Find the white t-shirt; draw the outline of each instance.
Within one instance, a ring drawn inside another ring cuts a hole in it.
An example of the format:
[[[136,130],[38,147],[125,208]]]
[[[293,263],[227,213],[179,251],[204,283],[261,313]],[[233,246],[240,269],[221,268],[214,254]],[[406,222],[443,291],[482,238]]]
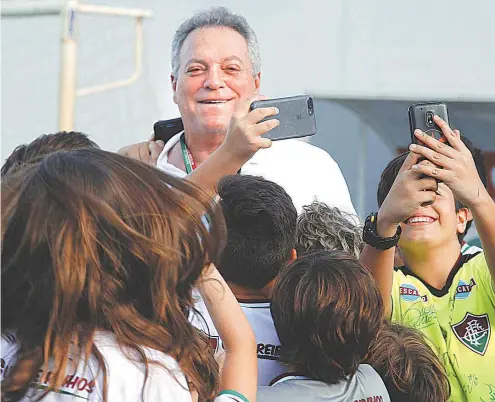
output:
[[[144,379],[144,366],[130,360],[119,347],[113,334],[106,332],[99,332],[95,334],[94,342],[104,359],[107,370],[107,401],[132,402],[141,401]],[[149,373],[144,392],[144,402],[162,401],[191,402],[192,398],[184,375],[173,358],[159,351],[149,348],[144,348],[146,356],[163,364],[166,368],[153,364],[149,364]],[[90,358],[87,365],[81,359],[76,370],[68,364],[66,380],[62,388],[55,392],[51,392],[44,398],[42,402],[57,402],[82,401],[99,402],[103,400],[103,377],[95,358]],[[17,345],[13,336],[1,337],[1,381],[15,363],[16,359]],[[44,370],[40,370],[38,378],[21,402],[30,401],[33,397],[41,395],[47,387],[49,379],[49,374],[45,381],[40,381]],[[230,391],[224,391],[215,402],[226,402],[231,401],[246,402],[242,397]]]
[[[259,150],[241,169],[241,174],[259,176],[276,183],[283,187],[291,197],[298,213],[302,213],[302,206],[310,204],[316,199],[332,207],[336,207],[352,215],[356,215],[350,196],[347,184],[338,165],[328,153],[322,149],[302,141],[294,139],[273,141],[271,148]],[[157,161],[157,167],[166,172],[183,178],[187,174],[168,162],[168,152],[179,142],[182,132],[169,139]]]
[[[270,310],[270,302],[266,300],[238,300],[239,304],[250,324],[255,335],[257,346],[258,368],[258,385],[268,385],[275,378],[288,370],[279,362],[280,342],[274,325]],[[216,354],[224,350],[222,342],[215,328],[204,303],[196,290],[193,293],[196,300],[195,307],[200,313],[203,319],[200,316],[192,314],[190,320],[192,324],[210,336],[210,343]]]
[[[336,384],[330,384],[297,376],[287,376],[280,379],[271,386],[258,388],[257,399],[258,402],[297,402],[301,401],[324,402],[391,402],[386,388],[381,378],[371,366],[363,364],[358,366],[358,369],[354,376],[348,381],[342,381]]]

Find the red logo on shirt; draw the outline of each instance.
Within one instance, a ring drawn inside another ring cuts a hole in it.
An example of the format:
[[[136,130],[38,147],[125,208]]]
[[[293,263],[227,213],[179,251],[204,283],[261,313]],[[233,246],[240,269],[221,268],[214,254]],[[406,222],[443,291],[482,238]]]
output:
[[[209,336],[208,339],[208,343],[215,353],[218,352],[219,346],[219,336]]]

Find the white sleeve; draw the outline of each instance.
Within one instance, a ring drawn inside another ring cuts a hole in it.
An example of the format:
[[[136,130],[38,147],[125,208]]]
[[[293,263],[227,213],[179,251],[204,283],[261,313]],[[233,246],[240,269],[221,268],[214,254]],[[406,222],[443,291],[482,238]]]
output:
[[[297,140],[299,150],[297,168],[289,171],[291,183],[290,184],[292,190],[289,192],[298,211],[300,213],[303,205],[308,205],[315,199],[326,204],[330,207],[336,207],[349,214],[356,216],[356,224],[358,221],[357,214],[353,205],[347,184],[340,168],[337,163],[328,152],[318,147]]]
[[[249,401],[245,396],[238,392],[231,390],[223,390],[215,400],[215,402],[249,402]]]
[[[17,358],[17,354],[18,346],[15,337],[9,334],[4,333],[1,337],[1,349],[0,351],[1,355],[1,359],[0,380],[3,381],[11,367],[14,366]]]
[[[331,207],[336,207],[343,211],[355,216],[358,216],[352,202],[347,183],[338,164],[329,154],[322,150],[326,154],[324,159],[322,156],[321,161],[323,166],[319,166],[320,172],[325,172],[324,176],[317,175],[319,180],[324,180],[327,182],[321,184],[318,196],[318,201],[324,202]]]

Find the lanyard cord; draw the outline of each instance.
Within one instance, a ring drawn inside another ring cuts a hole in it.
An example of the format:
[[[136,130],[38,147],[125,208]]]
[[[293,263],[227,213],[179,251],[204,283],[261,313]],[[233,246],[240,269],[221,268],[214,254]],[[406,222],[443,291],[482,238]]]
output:
[[[180,143],[182,155],[187,174],[189,174],[197,168],[196,162],[195,161],[190,151],[185,142],[185,134],[182,134],[180,138]],[[240,168],[237,173],[240,174],[241,172],[241,168]]]
[[[182,155],[184,162],[186,170],[186,173],[189,174],[197,168],[196,164],[194,159],[185,142],[185,136],[183,133],[180,138],[180,142]]]

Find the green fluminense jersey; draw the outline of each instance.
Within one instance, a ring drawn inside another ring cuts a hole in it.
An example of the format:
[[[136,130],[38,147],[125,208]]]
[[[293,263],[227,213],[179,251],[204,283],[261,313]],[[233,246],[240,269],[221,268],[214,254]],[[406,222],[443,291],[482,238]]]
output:
[[[471,401],[495,402],[495,341],[492,333],[495,328],[495,289],[483,252],[475,255],[461,255],[453,268],[443,289],[439,290],[432,287],[420,279],[406,267],[397,268],[394,272],[392,294],[392,321],[418,329],[426,335],[445,368],[451,385],[451,400],[456,402]]]

